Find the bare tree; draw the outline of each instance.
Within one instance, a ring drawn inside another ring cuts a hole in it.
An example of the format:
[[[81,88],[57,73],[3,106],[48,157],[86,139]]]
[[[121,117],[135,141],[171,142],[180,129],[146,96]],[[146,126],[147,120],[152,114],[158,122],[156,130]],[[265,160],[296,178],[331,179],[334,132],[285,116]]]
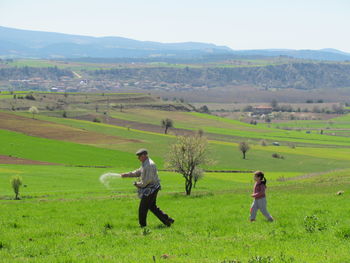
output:
[[[165,130],[164,133],[167,134],[168,129],[173,127],[173,121],[171,119],[166,118],[165,120],[164,118],[161,122],[162,127],[166,129]]]
[[[185,181],[185,187],[186,195],[190,195],[192,188],[194,179],[195,183],[202,177],[203,171],[198,167],[201,165],[208,164],[210,160],[208,159],[207,154],[207,142],[206,138],[197,135],[195,136],[179,136],[174,144],[170,146],[170,151],[167,157],[167,167],[174,170],[179,173],[184,177]]]
[[[246,159],[246,151],[247,153],[250,148],[248,143],[246,142],[240,142],[239,145],[239,149],[242,153],[243,155],[243,159]]]
[[[19,196],[19,189],[22,184],[22,178],[19,176],[15,176],[11,178],[11,184],[13,189],[15,193],[15,200],[19,200],[20,199]]]
[[[265,141],[264,139],[260,141],[260,145],[263,146],[267,146],[267,144],[266,139]]]
[[[29,110],[30,111],[28,112],[33,114],[33,119],[35,119],[35,116],[34,118],[35,114],[38,114],[39,112],[39,111],[36,106],[31,106]]]

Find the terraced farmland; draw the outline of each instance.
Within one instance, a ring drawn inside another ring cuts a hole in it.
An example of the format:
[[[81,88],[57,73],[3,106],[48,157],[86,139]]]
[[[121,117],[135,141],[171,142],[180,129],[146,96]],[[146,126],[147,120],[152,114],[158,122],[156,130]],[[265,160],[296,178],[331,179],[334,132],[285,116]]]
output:
[[[227,262],[350,262],[349,251],[350,218],[346,216],[350,205],[348,195],[350,191],[350,150],[348,137],[313,134],[252,125],[199,113],[157,110],[146,108],[109,109],[108,116],[102,112],[97,112],[92,106],[81,108],[77,105],[67,105],[68,118],[62,117],[62,110],[41,110],[34,118],[26,111],[0,111],[0,256],[1,262]],[[165,118],[173,118],[175,127],[192,134],[202,129],[209,140],[210,155],[214,162],[204,168],[208,170],[226,171],[239,170],[239,173],[219,172],[206,172],[193,191],[192,196],[185,196],[183,178],[179,174],[163,170],[170,144],[175,141],[178,130],[170,128],[170,134],[164,134],[159,122]],[[151,213],[148,218],[149,226],[147,231],[139,230],[137,220],[138,200],[132,184],[133,179],[114,179],[107,188],[99,182],[99,177],[106,172],[122,173],[136,168],[140,165],[133,152],[142,147],[147,148],[158,165],[162,188],[158,202],[160,207],[176,219],[175,224],[170,228],[164,228]],[[265,221],[260,213],[254,224],[248,221],[253,183],[251,170],[263,170],[268,180],[267,196],[269,209],[276,220],[272,224]],[[23,178],[23,185],[20,189],[21,200],[15,200],[9,179],[17,174]],[[242,140],[248,141],[251,147],[247,154],[247,159],[243,160],[237,144]],[[132,121],[136,126],[124,127],[108,121],[112,119]],[[100,118],[101,122],[76,119],[87,115]],[[267,147],[260,144],[263,139],[267,140]],[[280,146],[270,145],[274,141],[280,142]],[[150,124],[160,130],[149,130]],[[273,153],[284,158],[272,158]],[[347,121],[345,117],[337,121]]]

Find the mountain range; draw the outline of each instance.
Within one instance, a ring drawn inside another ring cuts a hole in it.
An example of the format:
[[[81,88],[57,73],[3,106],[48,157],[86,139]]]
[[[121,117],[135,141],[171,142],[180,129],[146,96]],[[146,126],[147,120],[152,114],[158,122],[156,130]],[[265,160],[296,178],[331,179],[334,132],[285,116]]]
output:
[[[0,57],[5,58],[40,58],[63,59],[90,58],[104,58],[108,59],[117,58],[148,58],[153,59],[157,58],[162,59],[202,58],[219,57],[217,58],[258,57],[273,57],[284,56],[301,59],[333,61],[350,61],[350,53],[343,52],[335,49],[307,50],[274,49],[254,50],[234,50],[228,47],[207,43],[192,42],[176,43],[163,43],[148,41],[141,41],[120,37],[96,37],[37,31],[17,29],[0,26]]]

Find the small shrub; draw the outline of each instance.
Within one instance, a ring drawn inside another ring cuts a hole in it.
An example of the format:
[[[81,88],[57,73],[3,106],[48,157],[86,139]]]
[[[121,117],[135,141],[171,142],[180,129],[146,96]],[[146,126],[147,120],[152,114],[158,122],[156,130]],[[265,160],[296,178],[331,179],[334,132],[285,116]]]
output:
[[[0,242],[0,249],[1,249],[5,248],[5,244],[1,241]]]
[[[294,143],[289,143],[288,146],[293,149],[297,148],[296,147],[296,144]]]
[[[30,100],[36,100],[34,96],[32,95],[34,94],[29,93],[31,94],[27,94],[25,97],[25,99]]]
[[[350,240],[350,228],[344,228],[342,229],[336,233],[337,237],[342,238],[340,239]]]
[[[294,257],[289,257],[287,256],[282,252],[279,257],[277,261],[278,262],[288,263],[292,263],[296,261],[295,260]]]
[[[280,155],[276,153],[273,153],[272,156],[274,158],[280,159],[284,159],[284,156]]]
[[[306,216],[304,219],[304,227],[306,231],[312,233],[316,231],[317,221],[318,221],[318,217],[314,215],[310,216]]]
[[[319,218],[315,215],[311,215],[313,216],[306,216],[304,219],[304,227],[307,232],[312,233],[316,232],[317,231],[322,231],[326,229],[327,229],[326,224],[319,221]]]
[[[268,263],[273,262],[273,258],[270,256],[256,256],[248,260],[248,263]]]
[[[263,146],[267,146],[267,144],[266,140],[261,140],[260,145]]]
[[[14,176],[13,178],[12,176],[11,183],[12,187],[15,193],[15,200],[19,200],[20,199],[19,196],[19,191],[20,187],[22,184],[22,178],[19,176]]]
[[[92,120],[94,121],[92,122],[101,123],[101,120],[98,118],[96,117]]]
[[[113,225],[110,223],[105,223],[104,226],[105,231],[106,230],[110,230],[113,229]]]
[[[210,112],[209,108],[205,105],[204,105],[199,108],[199,112],[204,113],[210,114]]]

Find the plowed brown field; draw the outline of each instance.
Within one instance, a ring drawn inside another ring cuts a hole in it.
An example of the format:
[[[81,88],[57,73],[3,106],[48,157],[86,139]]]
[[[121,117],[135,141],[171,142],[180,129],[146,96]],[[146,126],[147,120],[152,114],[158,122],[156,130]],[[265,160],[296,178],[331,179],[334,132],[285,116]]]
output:
[[[3,129],[22,133],[33,136],[51,139],[67,141],[86,144],[115,144],[129,142],[139,142],[136,140],[132,140],[123,138],[116,136],[107,135],[98,133],[75,128],[51,122],[34,119],[20,116],[8,113],[0,112],[0,129]]]

